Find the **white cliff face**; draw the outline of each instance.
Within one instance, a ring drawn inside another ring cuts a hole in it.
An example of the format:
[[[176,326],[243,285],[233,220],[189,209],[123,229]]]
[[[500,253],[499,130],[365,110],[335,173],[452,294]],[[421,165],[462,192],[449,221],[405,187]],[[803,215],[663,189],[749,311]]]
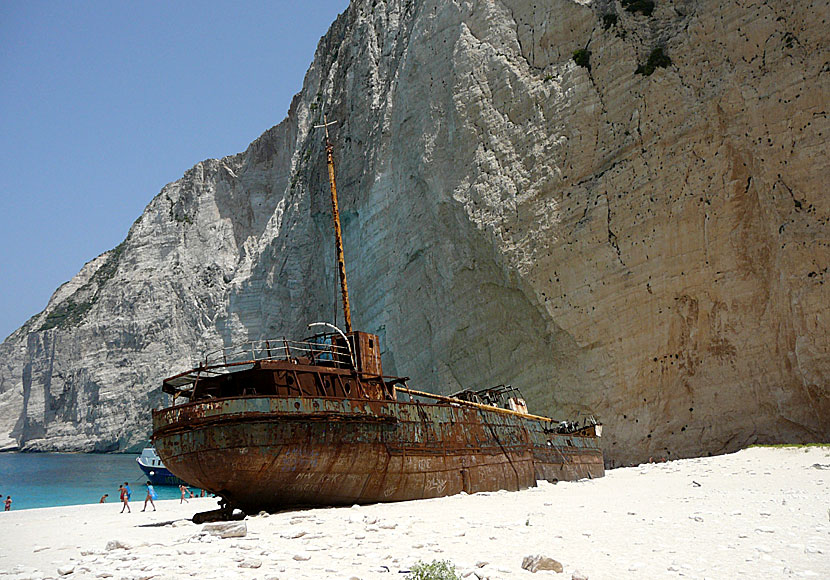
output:
[[[606,458],[615,463],[729,451],[753,442],[827,440],[830,430],[827,288],[830,162],[828,148],[828,3],[657,2],[652,15],[630,12],[615,2],[354,1],[321,41],[314,61],[286,119],[236,156],[201,162],[152,200],[121,246],[91,262],[55,294],[46,309],[0,345],[0,444],[30,450],[114,450],[140,445],[150,430],[149,408],[161,405],[160,378],[187,369],[202,351],[240,340],[304,334],[307,322],[331,320],[337,293],[322,135],[313,128],[323,109],[338,123],[333,135],[354,326],[381,335],[385,373],[411,377],[413,386],[445,393],[506,383],[522,388],[533,412],[562,417],[591,412],[603,421]],[[671,59],[648,74],[634,73],[659,47]]]

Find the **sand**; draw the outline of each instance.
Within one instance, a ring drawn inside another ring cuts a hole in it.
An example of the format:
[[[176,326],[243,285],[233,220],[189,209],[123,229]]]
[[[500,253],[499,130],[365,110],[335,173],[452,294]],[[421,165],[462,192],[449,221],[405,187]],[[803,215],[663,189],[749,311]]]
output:
[[[221,538],[186,520],[197,512],[214,508],[216,499],[196,499],[181,505],[177,500],[157,501],[158,511],[141,513],[142,502],[132,502],[133,514],[119,514],[119,503],[27,510],[0,514],[0,580],[30,578],[181,578],[380,579],[403,578],[413,562],[449,559],[465,578],[588,578],[592,580],[631,578],[830,578],[830,447],[752,448],[728,455],[612,469],[601,479],[547,484],[519,492],[494,492],[391,504],[302,510],[250,517],[234,526],[245,536]],[[538,554],[560,561],[564,572],[523,570],[523,558]]]

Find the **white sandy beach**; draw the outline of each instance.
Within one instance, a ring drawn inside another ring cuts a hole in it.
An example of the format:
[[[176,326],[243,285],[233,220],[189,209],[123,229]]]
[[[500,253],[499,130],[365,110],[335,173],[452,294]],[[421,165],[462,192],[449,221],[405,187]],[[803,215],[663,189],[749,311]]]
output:
[[[141,512],[143,500],[131,503],[132,514],[119,514],[119,503],[0,512],[0,578],[106,578],[125,579],[176,578],[385,579],[406,577],[400,573],[417,561],[450,560],[466,578],[588,578],[592,580],[628,578],[830,578],[830,447],[803,448],[753,448],[729,455],[613,469],[603,479],[547,484],[520,492],[497,492],[391,504],[292,511],[246,518],[246,536],[223,538],[209,534],[186,518],[215,506],[216,499],[196,499],[181,505],[175,500],[157,502],[158,512]],[[565,571],[525,571],[521,566],[524,557],[538,553],[560,561]]]

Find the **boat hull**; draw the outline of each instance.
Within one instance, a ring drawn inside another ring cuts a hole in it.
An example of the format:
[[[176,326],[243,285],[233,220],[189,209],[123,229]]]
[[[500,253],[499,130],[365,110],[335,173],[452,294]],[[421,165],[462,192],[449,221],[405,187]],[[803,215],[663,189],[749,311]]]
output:
[[[158,485],[175,486],[186,483],[184,481],[174,475],[167,469],[163,467],[145,465],[138,461],[139,468],[144,472],[146,478],[150,481],[152,485]]]
[[[155,449],[169,470],[181,479],[225,498],[229,504],[249,512],[303,505],[343,505],[410,500],[503,489],[516,490],[534,486],[537,479],[570,480],[605,475],[597,438],[588,434],[559,434],[549,421],[452,404],[430,404],[360,399],[258,396],[207,400],[153,412]]]

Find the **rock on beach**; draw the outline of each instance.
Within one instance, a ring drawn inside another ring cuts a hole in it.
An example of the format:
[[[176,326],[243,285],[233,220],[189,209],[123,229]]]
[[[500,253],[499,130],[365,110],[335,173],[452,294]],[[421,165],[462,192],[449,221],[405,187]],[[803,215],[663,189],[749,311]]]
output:
[[[204,524],[201,532],[222,538],[230,538],[245,537],[247,534],[247,526],[245,522],[216,522]]]
[[[534,573],[541,570],[551,570],[558,573],[563,572],[563,567],[561,563],[554,559],[543,555],[538,554],[527,556],[523,559],[522,568]]]

